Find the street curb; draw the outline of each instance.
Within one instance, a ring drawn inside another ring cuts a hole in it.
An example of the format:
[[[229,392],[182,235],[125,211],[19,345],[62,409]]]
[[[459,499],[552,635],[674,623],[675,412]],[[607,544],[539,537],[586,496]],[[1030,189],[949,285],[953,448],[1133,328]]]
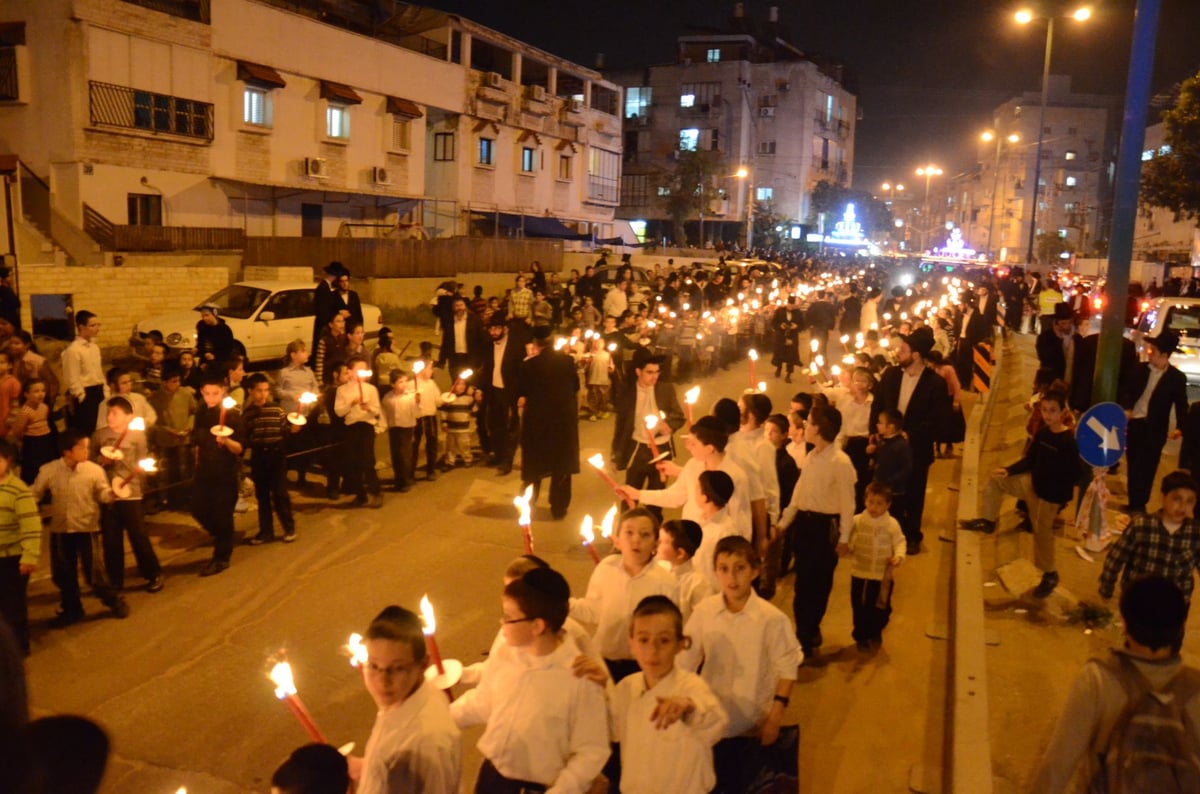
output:
[[[975,794],[992,794],[993,778],[990,748],[982,562],[980,550],[981,533],[958,529],[954,536],[955,560],[950,597],[951,623],[950,763],[948,791],[969,791]],[[959,521],[979,518],[980,468],[985,434],[1005,378],[1003,363],[1005,348],[1004,343],[994,346],[995,361],[990,389],[968,418],[960,475],[957,516]]]

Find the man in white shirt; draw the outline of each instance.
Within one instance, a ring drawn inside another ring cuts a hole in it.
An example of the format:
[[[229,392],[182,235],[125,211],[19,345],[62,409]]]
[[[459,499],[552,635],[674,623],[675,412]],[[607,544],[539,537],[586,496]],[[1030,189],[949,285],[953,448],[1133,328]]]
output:
[[[354,506],[383,507],[381,489],[375,467],[374,435],[383,413],[377,388],[368,381],[369,375],[363,376],[358,372],[368,372],[366,359],[355,356],[348,361],[350,376],[346,382],[336,390],[334,412],[345,419],[346,427],[345,490],[355,492]]]
[[[70,420],[70,426],[89,436],[97,427],[100,406],[103,402],[105,378],[102,365],[100,348],[95,341],[99,334],[101,325],[98,317],[90,311],[82,310],[75,314],[77,336],[63,352],[61,360],[66,391],[72,410]]]
[[[727,451],[743,468],[747,468],[743,461],[750,460],[758,471],[758,475],[765,499],[764,503],[765,511],[761,516],[756,516],[755,527],[759,530],[760,554],[765,550],[765,530],[778,519],[780,508],[780,493],[775,464],[775,446],[767,440],[763,426],[772,409],[771,399],[764,394],[756,392],[742,395],[738,402],[740,417],[739,429],[730,435]]]
[[[604,299],[603,306],[604,316],[611,317],[620,318],[628,308],[628,300],[626,292],[626,281],[620,281],[613,286],[607,293]]]

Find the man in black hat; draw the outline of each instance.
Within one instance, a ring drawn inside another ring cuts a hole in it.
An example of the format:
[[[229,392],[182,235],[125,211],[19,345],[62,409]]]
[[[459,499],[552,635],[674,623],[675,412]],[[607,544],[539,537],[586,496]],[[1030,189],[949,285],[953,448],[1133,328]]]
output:
[[[1074,374],[1074,366],[1077,344],[1082,338],[1075,330],[1074,316],[1069,303],[1061,302],[1055,305],[1052,321],[1047,329],[1039,333],[1036,340],[1036,350],[1040,368],[1052,370],[1055,379],[1071,382]]]
[[[519,420],[516,407],[521,364],[525,357],[525,347],[523,341],[513,338],[509,332],[505,316],[497,311],[488,319],[489,340],[482,354],[483,366],[475,381],[482,389],[488,453],[490,464],[498,466],[501,477],[511,472],[517,443]]]
[[[349,277],[349,272],[339,261],[332,261],[324,269],[323,279],[314,287],[314,325],[311,350],[315,353],[320,336],[327,326],[330,320],[342,307],[342,300],[336,285],[337,278],[343,274]]]
[[[521,363],[518,381],[519,404],[524,408],[521,434],[522,460],[521,476],[523,485],[533,484],[536,489],[543,478],[550,477],[549,502],[553,519],[560,520],[565,517],[571,500],[571,476],[579,471],[580,458],[577,397],[579,382],[575,364],[571,356],[553,349],[548,325],[533,328],[533,355]]]
[[[645,425],[645,418],[652,415],[660,418],[654,431],[655,443],[661,452],[672,452],[672,435],[684,425],[685,419],[674,386],[660,378],[664,359],[643,348],[638,348],[632,356],[633,378],[617,392],[615,407],[616,413],[612,443],[612,459],[618,470],[626,470],[626,484],[638,489],[662,489],[665,484],[656,466],[650,463],[653,457],[648,442],[650,432]],[[661,508],[651,507],[654,512],[661,518]]]
[[[968,295],[964,303],[964,312],[959,321],[955,352],[955,371],[964,389],[970,389],[973,382],[974,359],[975,347],[981,342],[990,341],[994,334],[992,322],[985,311],[980,310],[978,296]]]
[[[880,411],[887,409],[897,411],[902,415],[913,458],[912,473],[907,491],[902,529],[907,541],[907,554],[920,554],[920,544],[923,537],[921,526],[928,472],[934,458],[935,430],[949,414],[949,398],[945,381],[926,364],[926,357],[935,345],[932,330],[924,326],[903,337],[897,351],[897,363],[884,372],[877,387],[871,411],[871,428],[876,426]]]
[[[1162,449],[1169,437],[1179,437],[1188,410],[1186,376],[1169,362],[1170,355],[1179,347],[1179,337],[1171,331],[1165,331],[1158,336],[1144,340],[1148,360],[1136,367],[1120,400],[1129,419],[1126,444],[1129,512],[1144,512],[1151,492]],[[1169,414],[1174,407],[1176,429],[1169,432]]]

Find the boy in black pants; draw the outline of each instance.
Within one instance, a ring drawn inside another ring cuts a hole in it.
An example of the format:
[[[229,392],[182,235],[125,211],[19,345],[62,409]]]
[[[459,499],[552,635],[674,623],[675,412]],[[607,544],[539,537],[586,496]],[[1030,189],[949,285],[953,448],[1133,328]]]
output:
[[[271,387],[268,379],[263,373],[255,373],[245,381],[248,405],[243,417],[246,441],[251,453],[250,466],[258,507],[259,533],[248,542],[253,546],[274,540],[272,502],[284,531],[283,542],[288,543],[295,541],[295,523],[287,488],[287,464],[286,453],[288,436],[300,429],[287,421],[286,412],[278,403],[271,401]]]
[[[214,557],[200,572],[201,577],[220,574],[229,567],[234,541],[234,507],[238,497],[238,464],[243,451],[244,438],[241,414],[234,408],[224,408],[223,401],[229,395],[223,374],[206,375],[200,390],[203,407],[196,416],[191,442],[196,449],[196,463],[191,499],[191,511],[194,518],[214,539]]]
[[[354,356],[347,363],[351,374],[346,382],[337,388],[334,407],[337,416],[344,418],[346,427],[345,484],[346,490],[355,493],[354,506],[382,507],[381,489],[375,467],[374,439],[376,426],[382,415],[381,405],[377,389],[358,373],[366,371],[367,363],[363,357]]]

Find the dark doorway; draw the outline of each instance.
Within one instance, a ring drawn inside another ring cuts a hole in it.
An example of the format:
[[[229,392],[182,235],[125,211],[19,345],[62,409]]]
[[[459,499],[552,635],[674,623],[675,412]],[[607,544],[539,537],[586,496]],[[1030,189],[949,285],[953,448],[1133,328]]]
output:
[[[31,334],[36,337],[41,336],[70,341],[74,335],[74,327],[72,313],[72,296],[68,294],[35,294],[29,297],[32,322]]]
[[[301,235],[304,237],[322,237],[323,213],[323,205],[319,204],[301,203],[301,216],[302,224]]]

